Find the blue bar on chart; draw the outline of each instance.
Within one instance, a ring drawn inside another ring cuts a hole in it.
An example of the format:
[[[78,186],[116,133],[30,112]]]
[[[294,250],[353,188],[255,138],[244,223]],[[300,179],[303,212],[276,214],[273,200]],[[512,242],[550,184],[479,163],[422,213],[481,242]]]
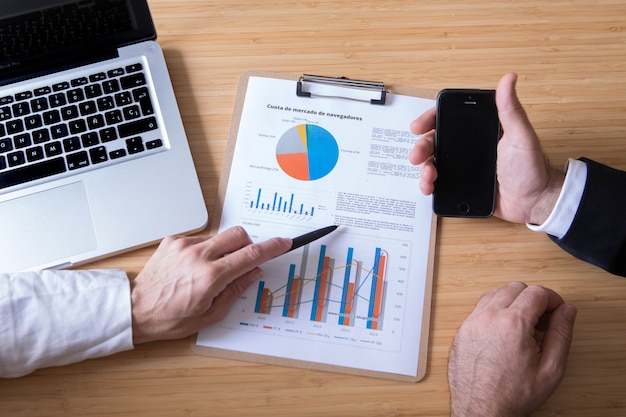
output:
[[[333,259],[326,255],[326,245],[321,245],[318,263],[317,273],[315,279],[315,286],[312,304],[312,308],[310,317],[310,321],[325,322],[329,304],[329,295],[332,282],[332,273],[334,266],[334,259]]]
[[[386,272],[388,253],[380,248],[376,248],[374,260],[374,265],[372,271],[372,280],[368,312],[367,329],[382,330],[382,322],[383,320],[382,313],[384,309],[384,297],[386,290]]]
[[[265,288],[265,281],[260,281],[259,283],[255,305],[255,313],[266,314],[270,314],[273,300],[273,296],[269,288]]]
[[[353,258],[354,249],[350,246],[348,250],[344,274],[344,278],[338,324],[346,326],[354,326],[357,297],[357,292],[362,271],[362,262],[354,259]]]
[[[268,198],[263,194],[263,189],[259,187],[257,194],[256,199],[249,202],[249,209],[258,209],[270,212],[309,216],[314,216],[314,206],[305,206],[304,203],[296,201],[297,197],[294,193],[289,193],[289,195],[281,195],[277,192],[274,192],[272,197]]]

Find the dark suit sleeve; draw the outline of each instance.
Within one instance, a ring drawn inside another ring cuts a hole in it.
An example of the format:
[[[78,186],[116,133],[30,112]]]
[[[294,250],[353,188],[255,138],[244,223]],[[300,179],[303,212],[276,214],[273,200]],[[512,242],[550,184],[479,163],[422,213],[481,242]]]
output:
[[[614,169],[585,158],[580,159],[587,164],[587,180],[579,207],[569,230],[561,240],[550,236],[559,246],[574,256],[606,270],[617,275],[626,276],[626,172]]]

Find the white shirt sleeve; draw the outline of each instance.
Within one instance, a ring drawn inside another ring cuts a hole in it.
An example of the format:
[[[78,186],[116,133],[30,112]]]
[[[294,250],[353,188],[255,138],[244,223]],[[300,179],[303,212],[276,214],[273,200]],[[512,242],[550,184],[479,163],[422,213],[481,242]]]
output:
[[[546,221],[541,225],[526,224],[532,231],[544,232],[561,239],[567,233],[572,223],[577,211],[582,197],[586,182],[587,174],[587,166],[584,162],[579,160],[569,159],[566,168],[566,176],[563,187],[555,206],[552,212]]]
[[[117,270],[93,270],[89,271],[71,270],[45,270],[34,272],[12,273],[0,273],[0,377],[17,377],[25,375],[39,368],[64,365],[133,348],[130,285],[125,272]]]

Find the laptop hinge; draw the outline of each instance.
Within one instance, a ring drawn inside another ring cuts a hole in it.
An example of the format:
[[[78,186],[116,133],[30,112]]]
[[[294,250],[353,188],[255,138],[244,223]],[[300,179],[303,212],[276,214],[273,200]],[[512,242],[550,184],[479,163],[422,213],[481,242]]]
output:
[[[0,69],[0,86],[6,85],[35,78],[42,76],[67,70],[102,61],[119,57],[118,49],[113,49],[106,51],[100,48],[94,48],[95,52],[85,52],[71,54],[72,59],[68,60],[66,54],[64,58],[41,57],[21,62],[9,68]]]

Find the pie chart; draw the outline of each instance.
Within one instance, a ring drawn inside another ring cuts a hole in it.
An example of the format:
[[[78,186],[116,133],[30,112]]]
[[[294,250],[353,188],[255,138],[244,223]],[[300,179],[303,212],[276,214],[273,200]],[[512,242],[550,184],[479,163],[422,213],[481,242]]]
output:
[[[285,173],[295,179],[306,181],[316,180],[322,178],[331,172],[338,162],[339,149],[335,138],[325,129],[319,126],[310,124],[300,124],[289,129],[282,135],[277,144],[276,153],[278,164]]]

